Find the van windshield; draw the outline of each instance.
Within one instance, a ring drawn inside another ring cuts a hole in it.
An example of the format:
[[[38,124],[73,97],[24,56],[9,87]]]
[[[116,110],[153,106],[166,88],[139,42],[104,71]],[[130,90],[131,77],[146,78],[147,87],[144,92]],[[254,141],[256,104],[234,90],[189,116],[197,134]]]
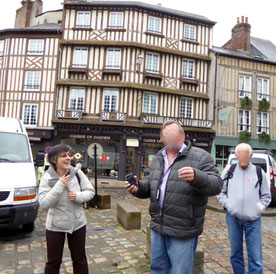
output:
[[[24,135],[13,133],[6,133],[0,132],[0,164],[6,162],[31,162],[31,159],[29,149],[28,141],[26,136]]]
[[[267,171],[267,167],[266,160],[262,158],[252,158],[251,161],[252,164],[260,166],[264,171],[265,172]],[[231,161],[230,165],[231,164],[236,163],[238,162],[237,158],[232,158]]]

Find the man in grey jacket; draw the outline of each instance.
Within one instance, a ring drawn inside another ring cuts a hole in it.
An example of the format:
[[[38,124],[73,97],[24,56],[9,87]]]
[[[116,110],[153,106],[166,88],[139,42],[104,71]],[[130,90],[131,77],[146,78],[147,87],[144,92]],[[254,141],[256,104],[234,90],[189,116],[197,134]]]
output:
[[[199,148],[192,147],[190,142],[185,139],[185,134],[180,124],[173,121],[168,121],[161,127],[161,140],[165,147],[156,155],[151,164],[149,174],[144,181],[139,181],[136,179],[137,186],[132,186],[126,181],[126,188],[134,195],[139,198],[150,198],[151,201],[149,210],[151,217],[151,274],[170,274],[172,269],[174,274],[188,274],[192,273],[193,263],[193,259],[197,244],[198,237],[203,231],[204,218],[208,197],[220,193],[223,183],[214,165],[213,159],[209,153]]]
[[[224,185],[222,191],[218,196],[218,200],[226,210],[226,218],[231,248],[231,261],[234,273],[241,274],[245,273],[245,269],[243,253],[243,232],[245,232],[245,238],[247,247],[248,259],[248,270],[250,274],[253,273],[259,274],[263,273],[262,243],[261,226],[261,221],[260,217],[265,208],[268,206],[271,200],[270,185],[263,170],[249,162],[252,156],[252,149],[250,145],[243,143],[236,146],[235,153],[238,161],[233,172],[233,176],[229,176],[230,166],[226,167],[221,176],[224,181]],[[258,177],[258,168],[260,169],[261,179],[260,181]]]

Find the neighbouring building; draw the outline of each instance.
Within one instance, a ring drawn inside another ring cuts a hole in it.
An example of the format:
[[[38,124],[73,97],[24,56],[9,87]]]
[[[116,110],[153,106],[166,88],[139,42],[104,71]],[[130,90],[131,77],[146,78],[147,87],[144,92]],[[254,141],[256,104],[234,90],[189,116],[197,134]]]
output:
[[[59,50],[59,42],[61,31],[61,25],[50,23],[38,25],[22,27],[0,30],[0,116],[13,117],[22,119],[27,129],[34,156],[39,151],[44,150],[47,145],[52,144],[53,132],[52,120],[54,113],[56,84]],[[25,8],[26,3],[31,1],[22,1],[23,8]],[[41,3],[41,1],[35,1],[35,3]]]
[[[92,159],[88,157],[87,150],[90,144],[96,143],[100,144],[99,175],[117,177],[122,180],[126,173],[132,172],[143,177],[146,173],[153,157],[161,147],[159,137],[161,124],[168,119],[178,120],[185,129],[187,139],[191,140],[194,145],[210,151],[215,132],[212,126],[212,114],[209,110],[210,106],[209,100],[208,83],[210,59],[209,51],[212,47],[213,27],[215,23],[205,17],[146,3],[127,1],[65,1],[64,5],[62,27],[62,37],[60,41],[60,72],[57,79],[55,115],[52,122],[54,127],[54,143],[70,144],[85,168],[93,167]]]
[[[242,17],[237,23],[232,30],[232,38],[222,47],[213,47],[211,51],[211,58],[210,79],[209,83],[213,96],[210,107],[213,111],[214,128],[216,132],[216,137],[213,143],[212,152],[217,166],[221,171],[226,163],[231,148],[233,148],[241,141],[249,142],[254,149],[271,149],[275,155],[276,151],[276,129],[274,123],[276,119],[275,111],[276,109],[276,46],[270,41],[259,38],[251,37],[250,33],[251,27],[247,18]]]

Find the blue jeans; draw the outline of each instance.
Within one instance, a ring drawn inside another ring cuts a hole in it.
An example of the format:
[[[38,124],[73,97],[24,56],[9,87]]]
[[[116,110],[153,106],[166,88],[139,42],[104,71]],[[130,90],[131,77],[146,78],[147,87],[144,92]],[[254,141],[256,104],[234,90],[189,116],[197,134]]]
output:
[[[163,235],[151,229],[151,274],[170,274],[172,269],[173,274],[192,274],[194,255],[197,247],[198,237],[193,238],[185,240],[171,237]]]
[[[261,221],[261,217],[254,221],[242,221],[228,212],[226,214],[226,220],[228,227],[229,238],[231,247],[231,263],[235,274],[245,274],[245,269],[243,251],[243,231],[245,234],[245,238],[248,257],[248,270],[249,274],[262,274],[263,272],[262,242]]]

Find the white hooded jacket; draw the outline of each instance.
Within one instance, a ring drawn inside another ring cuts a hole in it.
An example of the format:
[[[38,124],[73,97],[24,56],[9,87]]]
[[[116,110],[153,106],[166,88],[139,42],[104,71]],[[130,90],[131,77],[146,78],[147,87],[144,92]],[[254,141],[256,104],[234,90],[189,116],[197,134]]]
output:
[[[40,182],[38,198],[41,209],[48,210],[46,222],[46,230],[72,233],[82,227],[87,223],[85,213],[82,204],[90,200],[94,197],[95,193],[94,189],[87,177],[81,170],[77,170],[71,166],[70,171],[71,176],[66,187],[59,179],[59,176],[54,169],[51,165],[48,170],[43,175]],[[76,201],[70,201],[68,197],[68,190],[76,192]],[[80,185],[75,174],[77,171],[80,179]]]

